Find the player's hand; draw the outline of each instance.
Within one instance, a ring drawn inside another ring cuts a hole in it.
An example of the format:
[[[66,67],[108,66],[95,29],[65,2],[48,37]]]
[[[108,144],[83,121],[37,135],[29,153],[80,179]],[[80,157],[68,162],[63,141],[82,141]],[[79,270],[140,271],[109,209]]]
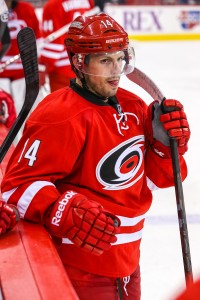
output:
[[[53,207],[47,222],[47,227],[52,235],[63,238],[67,238],[73,242],[76,245],[93,254],[100,255],[106,250],[110,249],[111,243],[115,243],[117,239],[116,235],[119,231],[120,220],[115,216],[110,213],[105,211],[101,205],[94,201],[88,199],[83,195],[76,193],[72,191],[68,191],[59,198]]]
[[[0,200],[0,235],[5,233],[9,231],[13,228],[14,228],[17,222],[19,221],[20,217],[19,213],[16,207],[17,206],[15,206],[11,204],[7,204],[3,201]]]
[[[155,152],[164,157],[170,157],[170,150],[169,146],[170,144],[169,139],[172,138],[177,141],[178,149],[179,154],[183,155],[187,151],[188,147],[188,143],[190,136],[190,128],[188,122],[187,117],[184,111],[183,106],[178,100],[170,99],[164,99],[160,105],[158,101],[155,101],[149,105],[147,116],[147,130],[151,145]]]

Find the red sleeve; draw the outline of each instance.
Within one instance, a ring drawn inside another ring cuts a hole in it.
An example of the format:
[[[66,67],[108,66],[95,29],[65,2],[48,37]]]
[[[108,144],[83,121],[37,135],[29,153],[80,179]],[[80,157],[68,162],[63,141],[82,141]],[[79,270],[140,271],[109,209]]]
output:
[[[173,174],[172,161],[169,157],[169,159],[162,158],[158,155],[153,152],[150,147],[149,147],[146,153],[145,159],[146,167],[146,173],[147,177],[151,180],[151,182],[159,188],[166,188],[170,186],[174,186],[174,179]],[[180,165],[182,180],[186,179],[187,173],[187,166],[183,156],[179,156],[180,161]]]
[[[60,194],[56,187],[59,181],[69,175],[74,165],[81,150],[80,140],[77,139],[77,132],[81,132],[81,128],[76,128],[73,121],[66,121],[68,123],[63,125],[65,121],[61,122],[55,122],[53,121],[47,125],[31,121],[26,124],[25,131],[21,140],[17,145],[9,162],[7,168],[6,173],[1,186],[3,198],[6,202],[16,204],[19,209],[21,217],[36,222],[42,222],[46,211],[57,199],[60,195]],[[66,155],[71,159],[66,159]],[[82,133],[84,140],[84,133]]]

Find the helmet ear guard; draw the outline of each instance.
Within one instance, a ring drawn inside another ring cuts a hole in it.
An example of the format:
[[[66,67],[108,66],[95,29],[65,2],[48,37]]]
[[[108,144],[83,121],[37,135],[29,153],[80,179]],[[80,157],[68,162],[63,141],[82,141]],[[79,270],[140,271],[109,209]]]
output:
[[[83,56],[80,54],[75,54],[72,58],[72,60],[74,67],[80,71],[82,71],[84,66]]]

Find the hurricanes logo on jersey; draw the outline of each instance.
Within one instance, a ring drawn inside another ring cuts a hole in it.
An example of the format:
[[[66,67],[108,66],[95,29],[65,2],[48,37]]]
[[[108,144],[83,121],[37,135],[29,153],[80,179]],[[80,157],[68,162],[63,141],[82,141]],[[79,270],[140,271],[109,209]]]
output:
[[[119,145],[115,148],[108,152],[100,161],[97,166],[96,171],[96,175],[98,180],[104,187],[104,189],[113,190],[118,190],[127,188],[133,185],[142,177],[144,172],[143,167],[143,154],[142,147],[144,147],[144,135],[139,135],[124,142]]]

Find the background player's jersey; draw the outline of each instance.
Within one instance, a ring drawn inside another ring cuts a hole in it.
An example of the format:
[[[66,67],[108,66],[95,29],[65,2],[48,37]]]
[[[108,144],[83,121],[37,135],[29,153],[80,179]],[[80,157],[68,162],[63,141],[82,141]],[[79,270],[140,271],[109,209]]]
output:
[[[152,202],[152,189],[173,186],[173,176],[171,159],[165,159],[155,154],[147,144],[145,128],[145,118],[147,106],[139,97],[120,88],[117,93],[117,100],[114,96],[108,102],[104,102],[89,92],[84,91],[84,99],[82,89],[73,82],[72,88],[63,88],[49,95],[38,106],[28,120],[23,137],[19,142],[9,163],[7,173],[2,183],[3,199],[9,203],[17,204],[21,217],[34,222],[45,223],[45,214],[47,210],[60,196],[68,190],[73,190],[83,194],[89,198],[102,204],[105,209],[118,216],[121,222],[120,233],[116,243],[112,245],[111,249],[98,257],[85,252],[73,244],[66,238],[61,239],[58,250],[63,262],[93,273],[107,276],[122,277],[130,275],[138,267],[140,252],[140,244],[145,216]],[[183,180],[186,176],[187,171],[184,159],[180,156],[180,162]]]
[[[29,3],[23,2],[19,1],[21,2],[16,2],[16,6],[9,10],[9,14],[8,25],[11,39],[11,43],[10,47],[1,61],[2,63],[12,58],[19,53],[17,42],[17,35],[20,30],[25,27],[31,27],[34,31],[38,43],[41,36],[39,26],[39,22],[35,13],[34,7]],[[15,80],[24,77],[23,67],[20,60],[13,63],[6,67],[4,71],[0,73],[0,78],[10,78],[11,80]]]
[[[43,12],[43,36],[44,38],[66,25],[70,23],[78,16],[83,14],[87,11],[94,7],[93,0],[50,0],[44,5]],[[40,62],[46,65],[48,73],[53,72],[56,74],[62,74],[71,78],[75,77],[75,75],[71,68],[67,52],[64,45],[64,40],[67,34],[64,34],[52,42],[44,44],[44,46],[41,52]]]

